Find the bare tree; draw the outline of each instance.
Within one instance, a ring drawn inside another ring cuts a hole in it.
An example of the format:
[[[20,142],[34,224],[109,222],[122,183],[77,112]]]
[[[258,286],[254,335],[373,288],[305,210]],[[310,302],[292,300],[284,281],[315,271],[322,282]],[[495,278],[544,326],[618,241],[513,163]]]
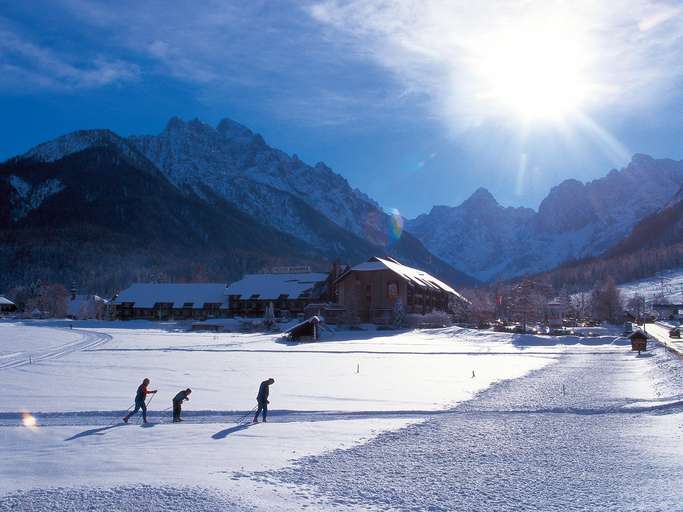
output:
[[[623,317],[623,303],[620,292],[612,278],[607,278],[605,281],[596,285],[592,292],[591,301],[593,308],[593,315],[595,319],[601,320],[605,320],[611,323],[620,323]]]
[[[646,308],[646,300],[644,296],[640,294],[635,293],[632,298],[628,300],[627,305],[628,311],[636,317],[638,323],[642,323],[642,318]]]
[[[66,316],[67,310],[67,303],[68,293],[66,289],[63,285],[46,283],[47,284],[39,284],[35,286],[30,297],[26,302],[26,310],[30,311],[37,309],[47,316],[56,317],[62,317]]]

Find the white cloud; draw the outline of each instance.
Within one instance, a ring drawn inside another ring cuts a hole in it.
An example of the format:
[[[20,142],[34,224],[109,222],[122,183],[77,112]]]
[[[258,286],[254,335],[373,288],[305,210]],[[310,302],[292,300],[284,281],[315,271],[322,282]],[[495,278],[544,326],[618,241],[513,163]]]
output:
[[[499,85],[521,89],[517,72],[534,73],[534,82],[545,81],[553,94],[566,85],[564,75],[581,83],[565,95],[581,106],[584,115],[607,107],[634,109],[660,99],[673,91],[683,74],[683,16],[680,4],[668,1],[624,0],[616,4],[611,2],[542,0],[511,2],[503,0],[443,0],[320,0],[309,8],[309,14],[328,30],[327,37],[382,66],[398,79],[407,94],[428,98],[432,113],[456,128],[471,126],[502,115],[501,95],[495,88]],[[533,65],[540,63],[544,69],[532,69],[516,62],[506,70],[504,58],[520,59],[509,51],[525,51],[541,55],[527,62]],[[544,88],[539,86],[525,102],[543,102],[537,95]],[[486,64],[492,52],[497,52],[493,61],[499,69],[491,70]],[[499,46],[513,44],[512,49]],[[520,83],[528,87],[529,80]]]
[[[39,45],[3,24],[0,29],[0,86],[25,90],[34,88],[60,90],[94,88],[136,78],[140,70],[136,65],[117,59],[110,59],[100,56],[96,56],[84,62],[82,57],[76,58]]]
[[[250,101],[277,117],[302,124],[321,126],[351,123],[361,115],[368,117],[391,101],[401,102],[401,91],[386,91],[380,83],[367,77],[354,66],[360,60],[353,54],[350,64],[347,54],[339,49],[335,41],[327,41],[322,37],[320,24],[307,14],[306,3],[298,1],[271,2],[260,0],[245,3],[210,0],[201,3],[148,1],[144,3],[122,0],[114,4],[106,1],[60,0],[61,4],[82,30],[80,37],[88,39],[91,45],[102,40],[120,52],[132,55],[148,76],[169,76],[192,86],[199,100],[215,106],[239,96],[243,102]],[[375,65],[362,60],[359,66],[379,71]]]

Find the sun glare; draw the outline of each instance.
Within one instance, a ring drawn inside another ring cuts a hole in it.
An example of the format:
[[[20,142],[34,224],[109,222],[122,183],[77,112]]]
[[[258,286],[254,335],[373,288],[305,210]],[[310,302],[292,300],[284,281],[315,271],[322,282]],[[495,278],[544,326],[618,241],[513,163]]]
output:
[[[481,82],[479,86],[479,98],[490,103],[493,108],[502,108],[526,121],[539,120],[559,120],[579,110],[589,94],[590,84],[584,75],[585,64],[588,56],[580,46],[578,39],[563,31],[526,27],[516,30],[496,33],[484,38],[478,46],[474,62],[475,74]]]
[[[37,421],[35,417],[31,414],[27,412],[22,412],[21,417],[22,425],[27,428],[31,429],[35,429],[37,426]]]

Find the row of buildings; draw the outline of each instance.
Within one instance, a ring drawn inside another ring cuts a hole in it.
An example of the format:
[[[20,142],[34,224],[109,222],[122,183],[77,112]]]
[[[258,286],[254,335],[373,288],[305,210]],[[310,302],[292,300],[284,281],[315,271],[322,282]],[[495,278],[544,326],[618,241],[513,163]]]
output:
[[[274,269],[270,273],[249,274],[231,285],[220,283],[185,283],[159,284],[137,283],[122,291],[112,302],[115,318],[122,319],[176,320],[181,319],[200,320],[225,317],[262,317],[271,309],[277,317],[294,318],[302,316],[323,315],[328,323],[340,322],[388,324],[394,321],[397,312],[425,314],[435,312],[451,312],[468,301],[450,286],[424,271],[407,266],[390,257],[374,257],[353,267],[342,268],[335,264],[329,273],[312,272],[306,267],[290,267]]]

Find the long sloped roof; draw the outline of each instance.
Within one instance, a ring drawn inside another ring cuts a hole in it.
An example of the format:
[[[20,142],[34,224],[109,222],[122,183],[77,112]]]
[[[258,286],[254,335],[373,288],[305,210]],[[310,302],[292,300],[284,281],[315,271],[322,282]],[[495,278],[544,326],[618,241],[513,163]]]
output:
[[[282,295],[286,295],[291,299],[295,299],[310,292],[316,285],[325,281],[329,275],[325,273],[278,273],[274,274],[247,274],[240,280],[230,285],[225,292],[229,296],[239,296],[245,299],[254,298],[260,300],[276,300]]]
[[[0,295],[0,305],[14,305],[14,303],[10,300],[5,297]]]
[[[157,303],[172,303],[174,308],[182,308],[187,303],[193,303],[193,309],[202,309],[205,303],[221,304],[221,306],[227,307],[226,285],[222,283],[135,283],[120,293],[113,304],[133,303],[134,307],[143,308],[152,308]]]
[[[361,263],[351,268],[351,271],[372,271],[388,269],[414,285],[448,293],[453,295],[463,300],[467,300],[450,286],[435,277],[424,271],[402,264],[395,260],[388,258],[372,257],[369,261]]]

